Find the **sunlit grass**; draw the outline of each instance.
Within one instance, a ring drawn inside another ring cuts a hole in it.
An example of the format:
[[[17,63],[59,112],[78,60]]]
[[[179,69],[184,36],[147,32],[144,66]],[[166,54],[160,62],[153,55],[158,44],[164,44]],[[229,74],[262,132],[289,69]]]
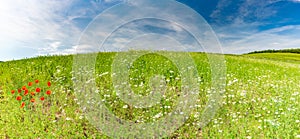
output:
[[[195,105],[195,109],[187,122],[174,133],[170,138],[295,138],[300,136],[299,110],[300,94],[300,67],[298,54],[254,54],[243,56],[226,56],[227,74],[227,82],[226,91],[223,97],[222,107],[212,121],[203,129],[198,128],[199,121],[202,111],[205,106],[207,99],[207,95],[210,91],[210,76],[211,76],[209,64],[205,54],[201,53],[190,53],[198,69],[200,88],[200,98]],[[87,121],[79,108],[80,102],[75,96],[73,87],[72,76],[72,68],[73,56],[54,56],[52,57],[45,57],[0,63],[0,138],[108,138]],[[181,79],[178,70],[171,61],[163,57],[156,55],[147,55],[142,57],[135,61],[130,69],[130,84],[135,93],[141,95],[145,95],[149,94],[149,79],[154,73],[166,76],[167,93],[160,103],[150,108],[134,108],[121,101],[117,96],[112,83],[111,74],[111,65],[114,59],[115,53],[100,53],[97,58],[95,77],[100,96],[103,101],[109,109],[115,113],[118,117],[140,123],[152,122],[159,119],[172,110],[180,93],[180,83]],[[52,82],[52,93],[47,105],[33,110],[30,109],[26,110],[20,109],[20,105],[11,94],[11,90],[20,88],[23,84],[36,79]]]
[[[248,54],[244,56],[247,56],[251,58],[267,59],[269,60],[280,61],[294,63],[300,63],[300,55],[295,53],[261,53],[257,54]]]

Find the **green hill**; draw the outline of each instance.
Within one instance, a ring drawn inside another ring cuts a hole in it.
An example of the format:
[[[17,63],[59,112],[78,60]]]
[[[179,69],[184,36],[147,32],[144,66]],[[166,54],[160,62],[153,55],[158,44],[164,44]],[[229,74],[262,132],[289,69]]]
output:
[[[170,135],[170,138],[294,138],[300,134],[300,126],[299,119],[300,111],[299,107],[300,97],[299,93],[300,87],[300,66],[298,54],[275,53],[265,53],[241,55],[225,55],[227,69],[226,78],[226,90],[218,104],[222,105],[213,119],[206,127],[199,128],[202,112],[207,103],[208,97],[214,93],[214,88],[211,88],[211,69],[206,55],[202,53],[191,53],[198,71],[200,94],[193,111],[186,122]],[[77,80],[72,77],[73,56],[50,56],[0,63],[0,138],[108,138],[104,131],[98,130],[86,118],[80,106],[81,99],[75,98],[73,80]],[[117,96],[112,79],[112,66],[116,53],[99,53],[96,64],[95,77],[99,96],[105,107],[118,117],[137,124],[150,123],[163,119],[169,113],[174,111],[177,105],[183,105],[178,101],[181,91],[181,76],[176,66],[169,60],[159,55],[151,54],[140,57],[132,65],[128,67],[129,73],[128,81],[133,91],[137,94],[144,96],[149,94],[150,78],[158,74],[165,76],[166,89],[163,100],[149,108],[137,108],[130,106]],[[18,89],[22,89],[24,85],[29,90],[29,94],[24,95],[26,89],[18,93]],[[88,96],[84,99],[90,100],[91,104],[98,103]],[[51,81],[51,87],[47,86],[47,81]],[[41,89],[40,93],[36,92],[37,86]],[[18,96],[23,96],[21,100],[16,100]],[[34,82],[30,87],[27,82]],[[40,83],[34,83],[37,78]],[[47,94],[47,91],[51,91],[51,95]],[[25,106],[21,108],[23,101]],[[182,114],[179,110],[176,114]],[[14,95],[10,92],[14,90]],[[35,102],[30,102],[33,98]]]
[[[300,54],[292,53],[255,53],[251,54],[247,54],[243,56],[246,56],[250,58],[266,59],[270,60],[279,61],[295,63],[300,63]]]
[[[273,50],[269,49],[271,50],[256,51],[248,53],[248,54],[263,53],[295,53],[300,54],[300,49],[298,48],[294,49],[285,49],[277,50],[271,49]]]

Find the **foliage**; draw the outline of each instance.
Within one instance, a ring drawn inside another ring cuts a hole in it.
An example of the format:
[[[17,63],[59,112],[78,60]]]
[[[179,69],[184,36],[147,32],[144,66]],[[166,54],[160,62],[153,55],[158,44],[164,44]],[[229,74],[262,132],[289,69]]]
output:
[[[276,50],[272,49],[274,50],[268,49],[270,50],[257,51],[251,52],[247,54],[263,53],[295,53],[300,54],[300,49],[286,49]]]

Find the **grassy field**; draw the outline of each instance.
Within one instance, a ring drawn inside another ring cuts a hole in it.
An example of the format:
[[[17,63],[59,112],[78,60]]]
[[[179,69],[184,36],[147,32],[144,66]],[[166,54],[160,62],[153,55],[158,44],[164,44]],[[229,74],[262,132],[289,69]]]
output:
[[[249,57],[252,58],[265,59],[279,61],[285,62],[296,63],[300,63],[300,59],[299,54],[291,53],[260,53],[256,54],[250,54],[244,55]]]
[[[275,53],[269,54],[264,53],[233,56],[235,55],[225,55],[227,69],[226,78],[226,91],[223,95],[222,105],[216,115],[208,125],[202,129],[198,129],[199,119],[207,101],[207,97],[211,91],[210,68],[206,55],[202,53],[190,53],[196,65],[199,74],[200,92],[195,108],[186,123],[176,130],[169,138],[287,138],[300,138],[300,54]],[[80,99],[75,97],[72,79],[72,70],[73,56],[50,56],[0,63],[0,138],[110,138],[98,130],[88,122],[79,106]],[[111,65],[114,59],[115,53],[100,53],[97,58],[95,74],[99,95],[106,106],[120,118],[142,123],[149,123],[157,120],[173,110],[180,92],[181,80],[179,71],[171,61],[159,55],[151,54],[143,56],[133,63],[129,69],[130,81],[130,86],[137,94],[144,95],[149,93],[148,82],[151,75],[156,74],[164,75],[167,80],[165,97],[158,104],[146,109],[134,108],[121,101],[117,96],[113,86],[111,76],[112,72]],[[19,102],[15,97],[24,96]],[[36,92],[36,88],[41,88],[41,93]],[[26,90],[30,90],[28,95],[23,95]],[[51,81],[51,87],[46,83]],[[23,101],[26,105],[21,108]],[[36,95],[29,95],[32,91]],[[17,93],[20,88],[22,93]],[[22,90],[23,85],[27,88]],[[51,91],[50,95],[45,92]],[[39,83],[34,82],[39,79]],[[27,84],[32,81],[32,85]],[[30,102],[33,98],[35,102]]]

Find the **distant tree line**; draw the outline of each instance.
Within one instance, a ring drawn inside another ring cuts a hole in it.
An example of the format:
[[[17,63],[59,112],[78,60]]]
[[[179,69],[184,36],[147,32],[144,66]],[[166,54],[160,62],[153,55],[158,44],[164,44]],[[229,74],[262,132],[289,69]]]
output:
[[[270,50],[257,51],[251,52],[247,54],[263,53],[295,53],[300,54],[300,49],[288,49],[276,50],[272,49],[274,50],[268,49]]]

